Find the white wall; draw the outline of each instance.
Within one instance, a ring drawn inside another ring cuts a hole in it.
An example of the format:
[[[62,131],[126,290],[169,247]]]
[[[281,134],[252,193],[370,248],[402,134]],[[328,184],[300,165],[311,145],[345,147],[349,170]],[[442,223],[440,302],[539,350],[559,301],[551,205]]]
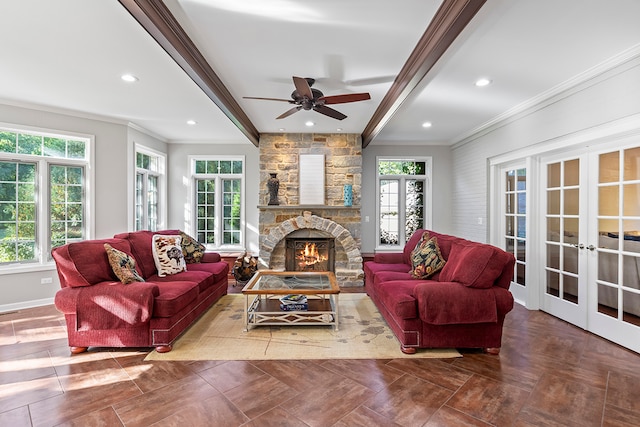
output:
[[[7,123],[25,127],[93,135],[95,139],[95,205],[93,212],[95,223],[93,238],[105,238],[127,229],[127,221],[130,202],[127,198],[128,187],[127,164],[124,160],[129,154],[128,127],[122,124],[109,123],[104,121],[0,104],[0,122]],[[55,292],[60,288],[55,265],[51,263],[45,267],[18,274],[0,274],[0,312],[51,303]],[[41,278],[52,278],[52,284],[41,284]]]
[[[432,230],[447,234],[452,232],[451,210],[452,172],[450,146],[401,146],[391,143],[388,145],[369,145],[363,151],[362,198],[362,207],[361,211],[362,219],[362,253],[373,253],[376,245],[376,207],[377,203],[376,192],[376,156],[431,156],[433,160],[432,189],[433,196],[432,205]],[[369,222],[365,222],[365,216],[369,216]]]
[[[453,185],[452,198],[452,220],[455,233],[461,237],[484,242],[488,241],[488,230],[486,218],[490,215],[492,207],[488,205],[488,162],[491,157],[505,153],[550,143],[557,139],[568,137],[579,132],[584,133],[597,126],[611,123],[640,114],[640,58],[636,58],[561,93],[539,105],[534,106],[479,136],[454,146],[452,152]],[[479,216],[483,218],[482,224],[477,223]]]
[[[186,230],[192,230],[192,216],[190,210],[189,163],[189,155],[245,155],[245,167],[246,237],[246,250],[256,255],[259,253],[258,233],[258,214],[259,194],[268,192],[266,188],[259,188],[260,177],[259,172],[259,149],[250,143],[242,144],[225,144],[214,143],[210,144],[169,144],[168,153],[168,208],[168,228],[176,228]]]

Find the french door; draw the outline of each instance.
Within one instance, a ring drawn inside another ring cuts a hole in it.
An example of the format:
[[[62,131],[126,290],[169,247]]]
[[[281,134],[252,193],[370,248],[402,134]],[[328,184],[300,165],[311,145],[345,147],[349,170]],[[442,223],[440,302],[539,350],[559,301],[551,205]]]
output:
[[[619,142],[617,146],[599,147],[598,151],[591,150],[575,151],[567,155],[543,158],[541,164],[541,221],[544,269],[541,308],[549,313],[636,351],[640,351],[640,147],[634,146],[623,147]]]

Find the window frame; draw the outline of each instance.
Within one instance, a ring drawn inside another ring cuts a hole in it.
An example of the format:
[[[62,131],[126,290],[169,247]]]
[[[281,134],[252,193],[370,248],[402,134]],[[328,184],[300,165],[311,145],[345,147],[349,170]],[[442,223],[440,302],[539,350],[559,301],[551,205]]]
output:
[[[83,213],[83,239],[92,239],[95,233],[95,149],[95,136],[76,132],[29,126],[0,122],[0,131],[26,134],[45,137],[79,140],[84,141],[85,159],[79,159],[27,154],[0,152],[0,162],[36,163],[36,188],[35,192],[36,208],[36,255],[34,261],[18,261],[0,264],[0,275],[49,270],[55,267],[51,254],[52,237],[51,233],[50,196],[51,189],[49,177],[51,166],[59,166],[82,167],[84,172],[83,201],[84,206]]]
[[[137,186],[137,180],[139,174],[144,176],[143,184],[144,188],[142,192],[144,210],[143,212],[141,230],[157,231],[166,228],[167,208],[167,184],[166,173],[167,157],[165,153],[152,149],[136,143],[134,152],[133,163],[134,170],[133,191],[133,229],[137,230],[137,214],[136,210]],[[158,196],[157,205],[157,225],[155,230],[150,230],[149,226],[147,190],[147,185],[149,176],[154,176],[158,178],[157,187]],[[137,157],[138,153],[157,159],[157,170],[155,171],[149,169],[139,168],[137,164]]]
[[[215,243],[213,244],[202,242],[205,246],[207,250],[211,250],[221,252],[234,252],[243,251],[246,246],[246,156],[242,155],[196,155],[189,156],[190,190],[190,195],[191,199],[189,204],[192,210],[191,220],[193,225],[191,232],[196,239],[198,238],[197,199],[197,181],[205,179],[215,179],[215,188],[214,192],[215,202]],[[237,244],[222,244],[223,228],[222,220],[223,222],[222,190],[222,179],[239,179],[241,195],[240,200],[241,205],[240,210],[240,242]],[[242,174],[224,173],[196,173],[196,161],[238,161],[242,162]]]
[[[403,249],[409,236],[405,236],[405,228],[401,226],[398,235],[398,244],[394,245],[382,245],[380,242],[380,235],[381,231],[380,222],[381,182],[382,180],[399,179],[400,199],[398,202],[399,210],[399,224],[406,223],[406,180],[421,180],[424,182],[423,219],[423,228],[430,229],[432,225],[432,174],[433,172],[432,165],[433,160],[432,156],[376,156],[375,168],[376,180],[376,194],[377,198],[376,207],[376,222],[375,227],[376,233],[375,252],[396,252]],[[380,175],[379,169],[381,161],[392,161],[425,162],[425,171],[424,175]]]

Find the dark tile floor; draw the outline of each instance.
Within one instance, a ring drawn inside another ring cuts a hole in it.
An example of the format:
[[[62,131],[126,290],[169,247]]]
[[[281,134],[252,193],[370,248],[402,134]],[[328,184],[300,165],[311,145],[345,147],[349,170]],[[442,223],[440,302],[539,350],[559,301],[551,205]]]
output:
[[[640,356],[541,312],[531,312],[518,305],[507,317],[501,354],[497,357],[463,349],[464,358],[455,359],[333,360],[301,361],[143,362],[147,350],[101,350],[70,357],[62,317],[52,305],[0,315],[0,426],[393,426],[640,426]],[[240,287],[229,287],[230,292],[239,292]]]

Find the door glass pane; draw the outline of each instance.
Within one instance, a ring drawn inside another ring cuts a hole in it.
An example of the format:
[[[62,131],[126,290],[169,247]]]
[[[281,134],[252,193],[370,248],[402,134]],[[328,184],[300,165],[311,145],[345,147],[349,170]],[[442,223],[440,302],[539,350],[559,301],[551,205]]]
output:
[[[578,278],[574,276],[566,275],[566,274],[562,276],[563,282],[563,287],[562,298],[567,301],[577,304],[578,302]]]
[[[557,245],[547,244],[547,267],[558,270],[560,269],[560,247]]]
[[[599,250],[598,255],[598,280],[605,281],[614,284],[618,284],[618,255],[614,253],[600,252]]]
[[[564,197],[564,215],[577,215],[579,212],[579,189],[569,189],[565,190]]]
[[[560,218],[547,218],[547,240],[555,242],[560,242]]]
[[[615,216],[618,214],[619,198],[619,193],[618,186],[616,185],[614,186],[603,186],[599,188],[598,201],[599,206],[599,210],[598,214],[604,216]]]
[[[381,196],[380,203],[380,244],[385,245],[394,245],[398,244],[399,222],[399,180],[380,180],[380,192]]]
[[[564,231],[563,242],[570,244],[579,244],[579,235],[578,231],[579,219],[577,218],[564,218]]]
[[[547,198],[547,213],[550,214],[556,215],[560,214],[560,190],[552,190],[548,191]]]
[[[551,271],[547,271],[547,283],[546,292],[551,295],[558,297],[559,295],[559,274],[556,272]]]
[[[563,251],[563,271],[569,272],[574,274],[578,274],[578,248],[574,247],[569,247],[565,246],[562,247]],[[576,290],[577,293],[577,287]]]
[[[636,325],[640,325],[640,309],[639,311],[640,303],[640,294],[634,293],[627,291],[623,291],[623,300],[622,304],[623,312],[623,321],[629,323]]]
[[[505,234],[508,236],[513,236],[515,235],[514,218],[513,216],[507,216],[505,219]]]
[[[636,289],[640,290],[640,276],[638,273],[640,265],[640,257],[636,256],[629,256],[625,255],[623,258],[623,286],[630,288]]]
[[[575,160],[566,161],[564,171],[564,186],[574,186],[579,185],[579,159],[573,159]]]
[[[640,147],[636,147],[624,151],[624,181],[636,180],[640,180]]]
[[[618,316],[618,304],[617,289],[606,285],[599,284],[597,288],[598,296],[598,312],[612,317],[617,318]]]
[[[626,184],[623,186],[624,196],[624,216],[640,216],[640,184],[635,183],[633,184]]]
[[[619,181],[619,152],[615,150],[615,152],[603,154],[599,156],[599,183],[615,182]]]
[[[629,252],[640,253],[640,220],[631,219],[629,220],[624,220],[623,223],[624,236],[623,245],[624,250]],[[640,272],[640,268],[638,271]]]
[[[560,177],[561,177],[560,170],[560,163],[555,163],[553,164],[549,164],[547,170],[547,188],[555,188],[560,187],[560,182],[561,184]]]

